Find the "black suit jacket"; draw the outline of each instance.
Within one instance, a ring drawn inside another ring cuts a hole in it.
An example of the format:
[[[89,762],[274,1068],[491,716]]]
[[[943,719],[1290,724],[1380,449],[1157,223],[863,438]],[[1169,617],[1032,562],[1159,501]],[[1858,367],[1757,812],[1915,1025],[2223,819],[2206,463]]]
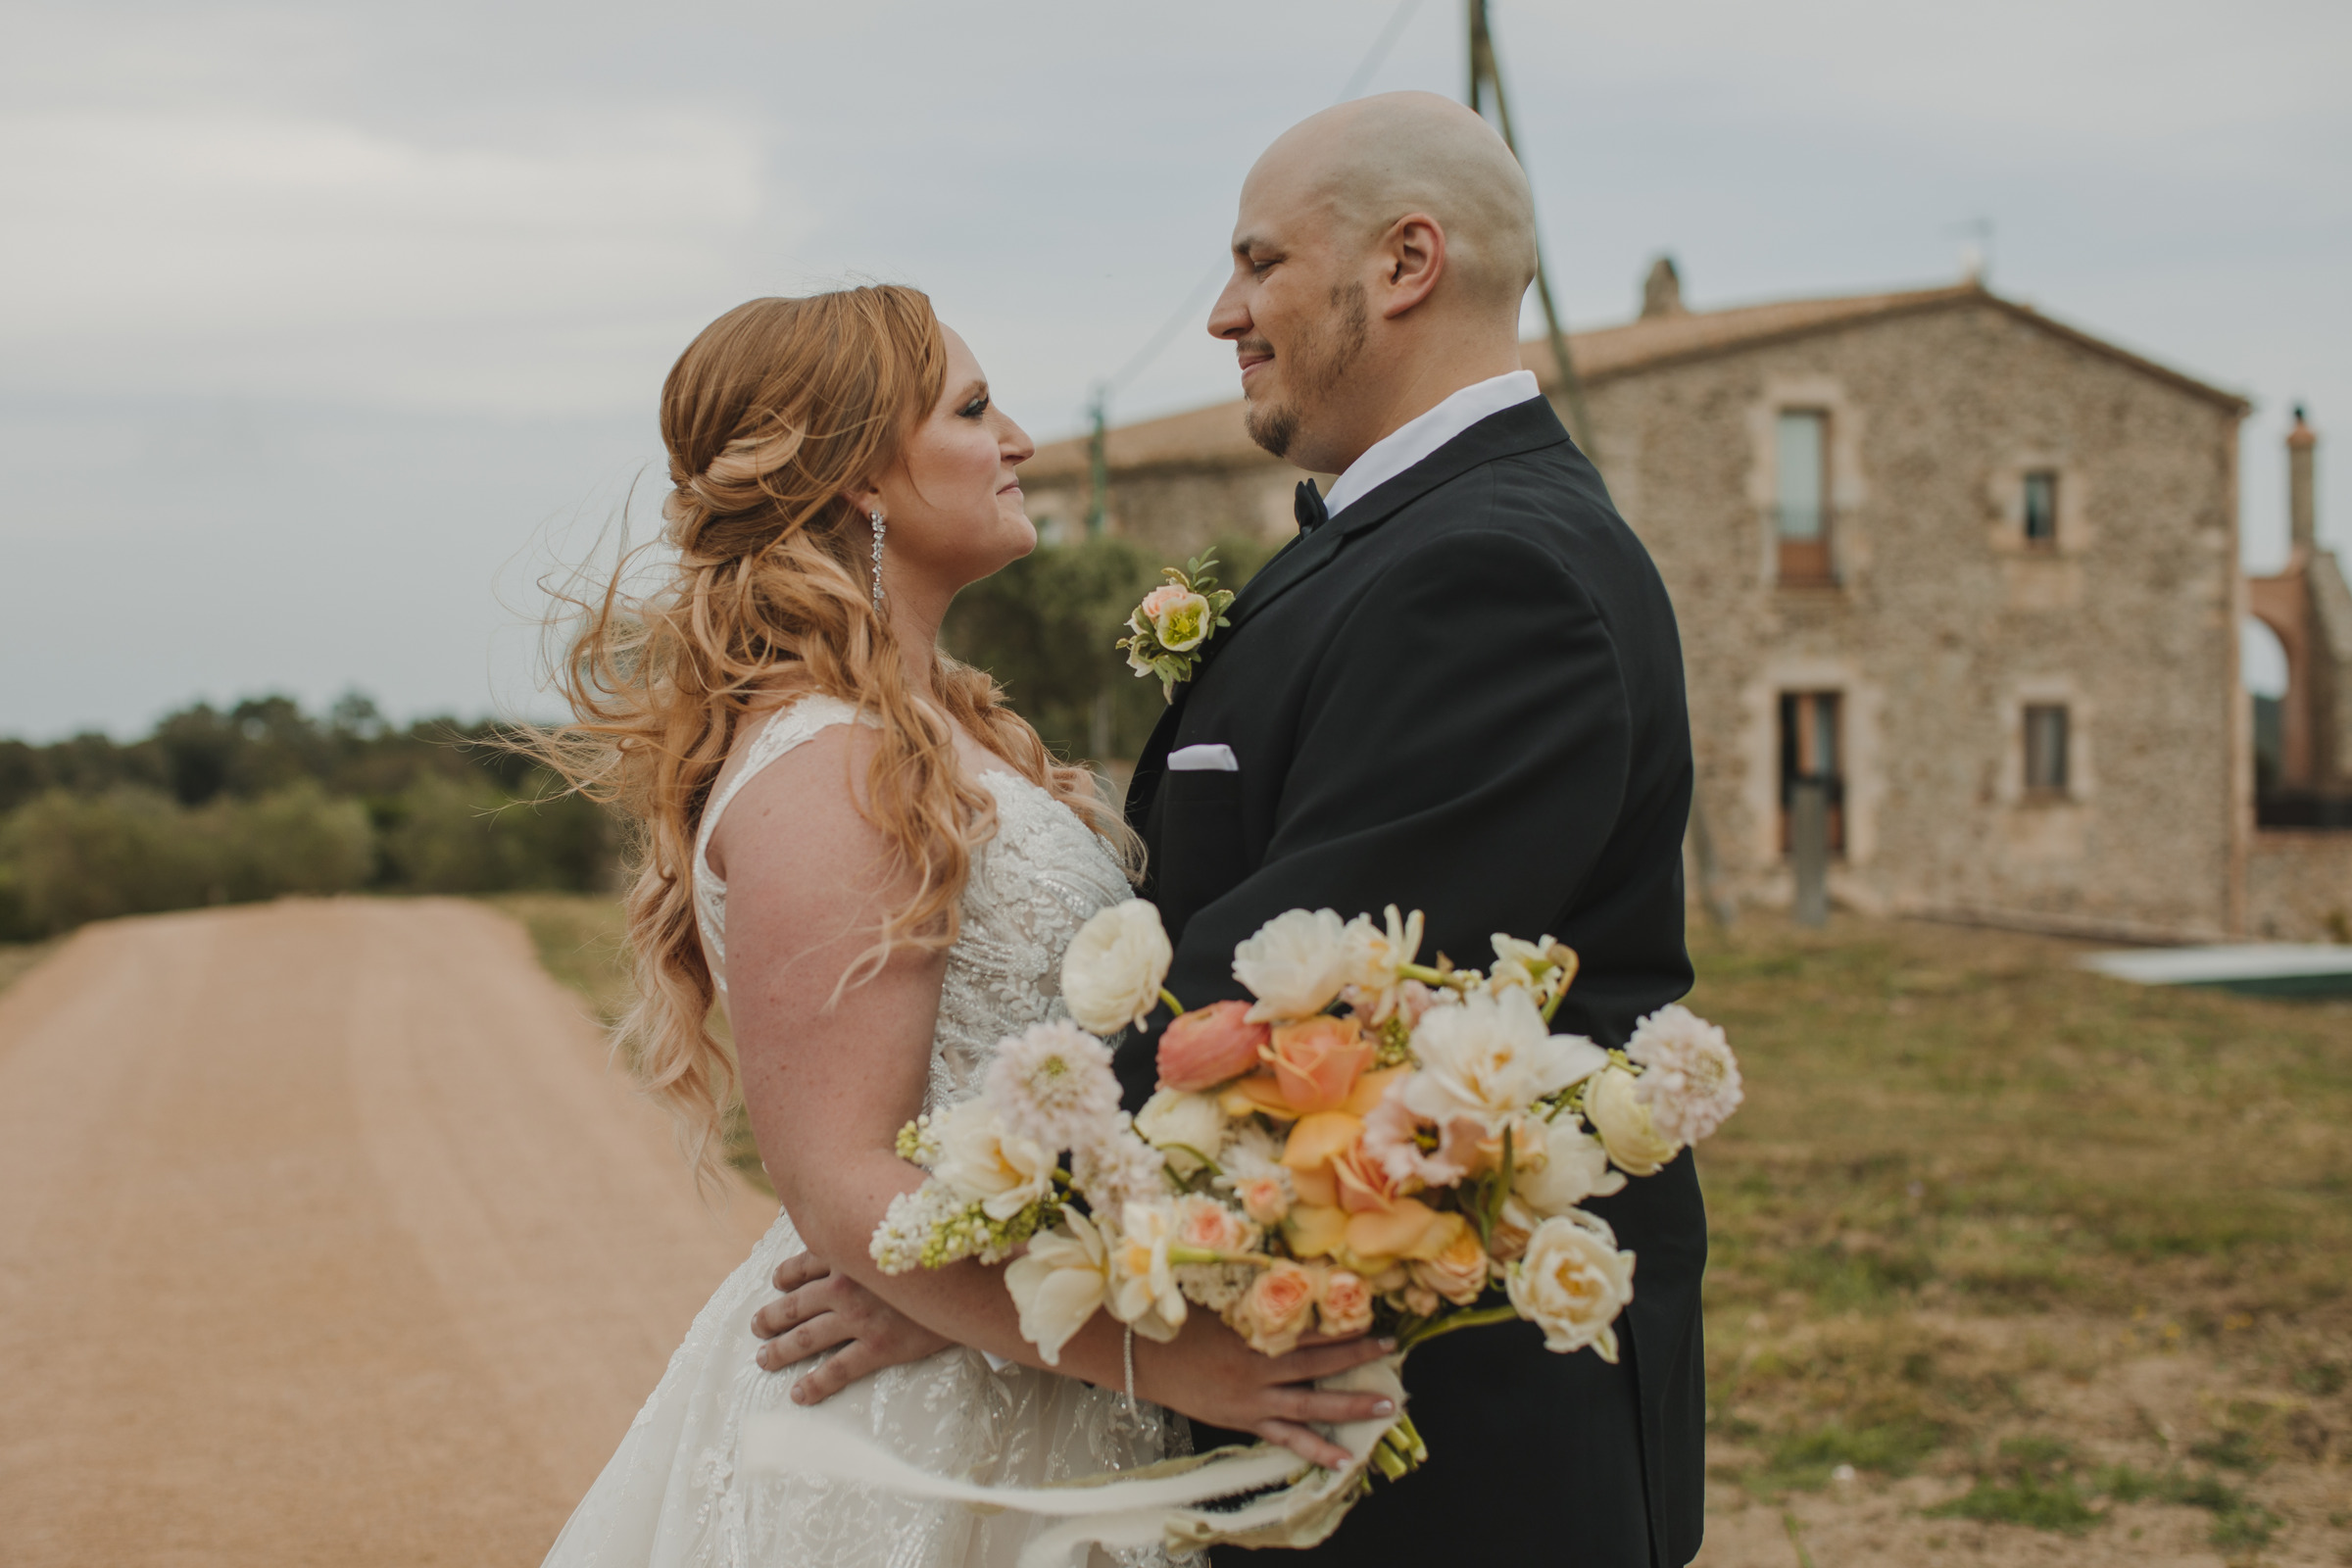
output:
[[[1149,850],[1146,887],[1177,947],[1168,987],[1189,1006],[1247,994],[1230,973],[1234,946],[1293,906],[1376,914],[1391,903],[1428,914],[1424,954],[1483,968],[1494,932],[1564,940],[1584,963],[1553,1027],[1622,1045],[1638,1018],[1689,991],[1681,852],[1692,782],[1679,635],[1656,569],[1547,404],[1538,399],[1494,415],[1287,548],[1249,584],[1156,729],[1132,780],[1127,812]],[[1532,1325],[1512,1324],[1446,1337],[1415,1351],[1405,1366],[1415,1418],[1434,1453],[1424,1471],[1366,1499],[1320,1552],[1351,1566],[1454,1559],[1469,1545],[1497,1560],[1678,1567],[1699,1546],[1703,1480],[1703,1385],[1698,1298],[1706,1226],[1690,1155],[1592,1206],[1637,1255],[1636,1299],[1620,1326],[1621,1364],[1545,1352]],[[1152,1091],[1157,1025],[1122,1044],[1117,1064],[1131,1106]],[[1201,742],[1231,746],[1240,770],[1167,772],[1169,751]]]

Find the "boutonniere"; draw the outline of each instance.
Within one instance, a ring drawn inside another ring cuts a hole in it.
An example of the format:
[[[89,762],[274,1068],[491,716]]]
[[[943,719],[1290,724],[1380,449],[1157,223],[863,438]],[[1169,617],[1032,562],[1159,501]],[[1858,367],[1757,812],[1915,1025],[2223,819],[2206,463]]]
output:
[[[1201,650],[1216,630],[1229,624],[1224,614],[1236,594],[1216,587],[1211,571],[1217,563],[1212,553],[1188,562],[1184,568],[1163,568],[1164,583],[1148,594],[1126,620],[1132,635],[1114,644],[1126,652],[1128,662],[1137,675],[1156,674],[1163,682],[1163,699],[1172,703],[1174,685],[1191,679]]]

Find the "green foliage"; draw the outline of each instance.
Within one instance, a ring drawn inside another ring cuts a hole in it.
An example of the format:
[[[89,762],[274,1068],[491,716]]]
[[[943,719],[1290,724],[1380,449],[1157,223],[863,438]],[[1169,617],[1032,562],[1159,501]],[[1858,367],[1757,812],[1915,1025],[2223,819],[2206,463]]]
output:
[[[941,638],[951,654],[996,676],[1016,709],[1058,755],[1102,760],[1132,759],[1140,753],[1165,705],[1156,681],[1136,676],[1116,647],[1136,603],[1160,582],[1163,564],[1124,539],[1102,536],[1064,546],[1045,547],[958,595],[946,619]],[[1238,589],[1268,559],[1272,550],[1262,542],[1234,536],[1214,545],[1222,583]]]
[[[91,734],[41,748],[0,740],[0,941],[46,938],[94,919],[299,894],[323,895],[364,889],[466,893],[520,889],[588,890],[608,884],[612,854],[612,822],[597,806],[555,791],[553,779],[499,743],[495,727],[435,720],[394,731],[364,697],[350,696],[320,721],[282,696],[248,700],[222,712],[204,704],[165,717],[149,737],[125,744]]]
[[[1905,1476],[1942,1445],[1946,1434],[1939,1424],[1914,1416],[1904,1416],[1853,1427],[1838,1421],[1785,1437],[1771,1449],[1769,1466],[1758,1479],[1768,1494],[1783,1489],[1817,1490],[1828,1483],[1840,1464],[1890,1476]]]

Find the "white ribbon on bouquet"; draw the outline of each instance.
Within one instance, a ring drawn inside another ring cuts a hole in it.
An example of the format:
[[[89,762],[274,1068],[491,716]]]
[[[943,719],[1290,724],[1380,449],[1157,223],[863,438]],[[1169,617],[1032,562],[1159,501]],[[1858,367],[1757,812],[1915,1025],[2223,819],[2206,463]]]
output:
[[[1390,1416],[1333,1427],[1330,1440],[1353,1455],[1350,1466],[1335,1473],[1310,1466],[1287,1449],[1266,1445],[1226,1448],[1125,1472],[1107,1472],[1043,1488],[993,1488],[921,1470],[858,1432],[785,1411],[750,1418],[744,1422],[739,1461],[749,1471],[833,1479],[889,1490],[908,1496],[1059,1519],[1023,1547],[1018,1568],[1079,1568],[1094,1544],[1113,1549],[1164,1544],[1181,1551],[1216,1544],[1300,1547],[1325,1540],[1349,1508],[1376,1446],[1401,1417],[1406,1396],[1396,1370],[1401,1357],[1388,1357],[1320,1381],[1320,1388],[1382,1394],[1395,1403]],[[1200,1504],[1279,1487],[1231,1510],[1210,1511]]]

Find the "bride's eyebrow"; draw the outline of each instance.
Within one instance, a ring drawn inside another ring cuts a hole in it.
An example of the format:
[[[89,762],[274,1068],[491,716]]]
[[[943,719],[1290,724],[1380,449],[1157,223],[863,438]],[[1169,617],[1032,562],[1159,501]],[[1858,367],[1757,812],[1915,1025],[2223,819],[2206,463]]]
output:
[[[988,385],[984,378],[977,378],[964,388],[955,401],[955,406],[959,409],[968,406],[974,399],[985,397],[988,392]]]

